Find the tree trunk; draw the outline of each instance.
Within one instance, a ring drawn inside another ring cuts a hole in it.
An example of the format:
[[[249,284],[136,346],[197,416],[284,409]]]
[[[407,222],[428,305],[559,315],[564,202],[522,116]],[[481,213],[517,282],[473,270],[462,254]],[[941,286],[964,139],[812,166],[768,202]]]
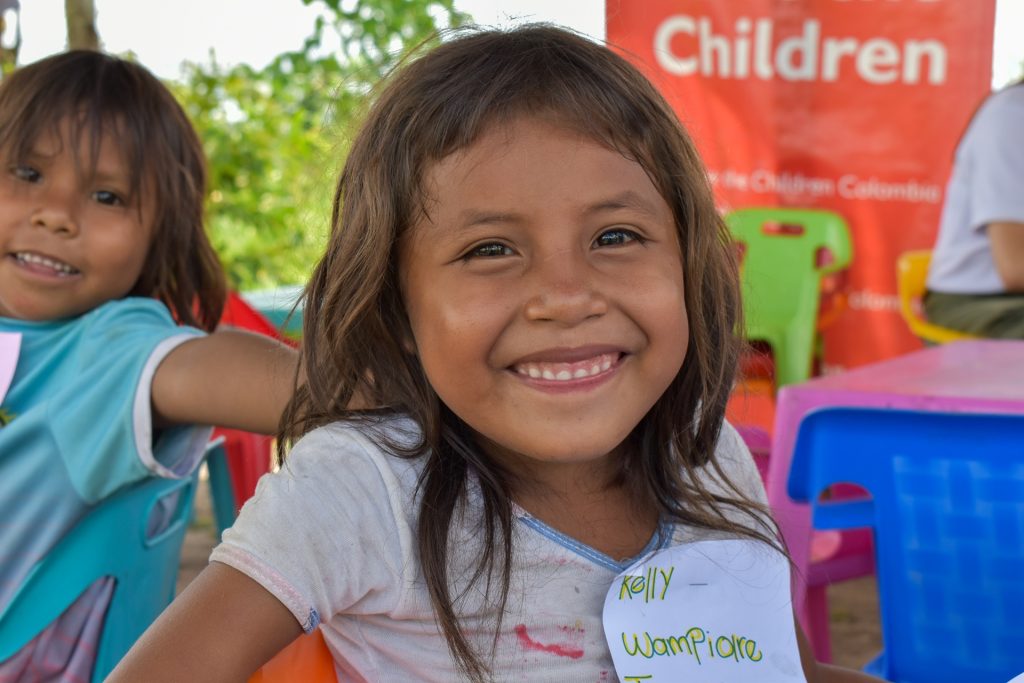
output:
[[[95,25],[95,11],[94,0],[65,0],[65,9],[67,25],[68,49],[100,50],[100,44]]]
[[[19,27],[16,19],[13,27],[9,25],[7,20],[4,15],[0,14],[0,72],[4,75],[13,71],[17,62],[18,51],[21,43]],[[15,32],[15,38],[12,42],[8,40],[8,34],[11,30]],[[0,416],[0,423],[2,423],[2,416]]]

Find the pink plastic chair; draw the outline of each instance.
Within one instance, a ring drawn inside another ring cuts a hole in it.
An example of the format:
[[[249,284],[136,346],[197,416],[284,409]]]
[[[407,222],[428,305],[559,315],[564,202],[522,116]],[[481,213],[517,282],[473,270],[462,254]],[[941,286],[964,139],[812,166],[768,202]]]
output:
[[[830,619],[826,589],[830,584],[875,574],[875,567],[871,533],[867,530],[850,530],[846,531],[812,531],[810,546],[810,560],[805,593],[806,630],[818,661],[831,662],[832,658],[829,627]],[[835,499],[863,497],[863,491],[856,487],[839,485],[830,490]]]
[[[826,589],[832,583],[874,574],[873,550],[870,532],[862,530],[850,531],[811,531],[808,550],[809,560],[805,576],[796,578],[794,588],[803,602],[804,626],[818,659],[825,662],[831,661],[829,625],[830,621]],[[770,464],[771,436],[760,427],[738,424],[735,427],[751,451],[762,478],[767,483],[769,471],[781,469],[781,463]],[[838,485],[831,492],[837,499],[863,495],[858,487]],[[774,512],[778,517],[781,507],[786,508],[795,504],[788,501],[781,503],[774,499],[770,501]],[[788,461],[784,468],[788,472]]]
[[[793,587],[795,606],[816,657],[821,662],[832,662],[827,591],[830,584],[875,574],[872,538],[869,530],[815,531],[811,529],[807,506],[793,502],[785,492],[795,434],[783,429],[776,421],[766,486],[773,515],[785,534],[795,563]],[[854,486],[839,484],[829,491],[837,500],[864,496],[863,490]],[[788,401],[788,391],[783,387],[779,397],[780,407]]]

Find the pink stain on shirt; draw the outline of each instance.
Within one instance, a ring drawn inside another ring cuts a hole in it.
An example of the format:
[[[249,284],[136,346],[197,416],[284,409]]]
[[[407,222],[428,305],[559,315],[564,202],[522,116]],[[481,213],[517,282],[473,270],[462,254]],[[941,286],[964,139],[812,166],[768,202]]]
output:
[[[551,653],[556,655],[573,659],[579,659],[583,657],[584,653],[584,649],[568,644],[548,644],[540,643],[532,639],[529,634],[525,625],[522,624],[515,626],[514,630],[521,646],[524,650],[539,651]]]

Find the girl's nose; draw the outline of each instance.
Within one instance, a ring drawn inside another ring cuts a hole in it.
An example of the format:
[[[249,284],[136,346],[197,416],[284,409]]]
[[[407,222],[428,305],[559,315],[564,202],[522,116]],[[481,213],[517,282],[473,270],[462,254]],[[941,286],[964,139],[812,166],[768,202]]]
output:
[[[551,258],[536,267],[531,288],[532,292],[525,306],[525,316],[532,321],[552,321],[567,325],[576,325],[588,319],[603,316],[608,310],[608,301],[599,288],[600,277],[584,259],[564,256],[560,258]]]
[[[72,201],[68,199],[55,197],[51,198],[48,197],[45,203],[37,207],[32,211],[30,219],[32,226],[49,230],[55,233],[67,236],[73,236],[77,234],[79,228]]]

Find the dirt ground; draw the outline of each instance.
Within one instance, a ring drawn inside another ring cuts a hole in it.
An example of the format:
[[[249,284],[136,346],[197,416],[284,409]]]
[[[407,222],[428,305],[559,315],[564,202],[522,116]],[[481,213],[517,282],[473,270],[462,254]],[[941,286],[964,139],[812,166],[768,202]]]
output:
[[[833,661],[839,665],[858,669],[871,660],[881,647],[876,586],[872,577],[837,584],[829,588]],[[195,522],[186,535],[178,581],[179,592],[196,576],[206,564],[215,539],[208,497],[208,488],[202,484],[197,493]]]

